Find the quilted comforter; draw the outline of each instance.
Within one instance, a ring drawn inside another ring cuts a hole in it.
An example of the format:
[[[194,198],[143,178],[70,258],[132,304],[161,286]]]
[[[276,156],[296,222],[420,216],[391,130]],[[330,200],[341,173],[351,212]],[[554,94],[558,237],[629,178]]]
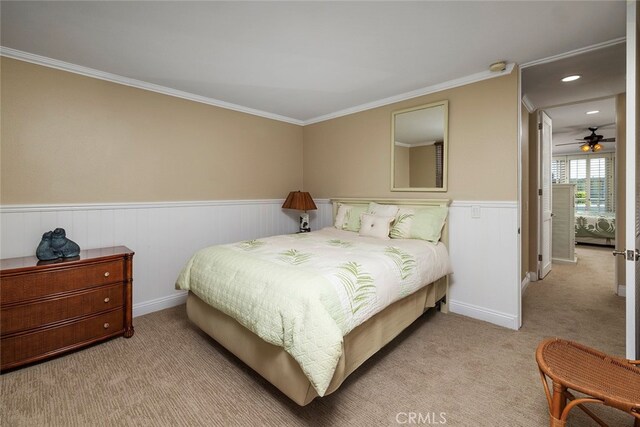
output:
[[[331,228],[314,232],[277,236],[206,248],[199,251],[187,263],[176,282],[176,288],[191,291],[206,303],[230,316],[267,342],[282,347],[297,361],[319,395],[323,396],[331,380],[342,351],[342,337],[390,304],[449,273],[450,265],[448,254],[442,243],[434,244],[425,241],[404,239],[383,240],[359,236],[355,233]]]
[[[575,225],[575,234],[576,238],[586,237],[591,238],[615,239],[615,213],[593,214],[576,214]]]

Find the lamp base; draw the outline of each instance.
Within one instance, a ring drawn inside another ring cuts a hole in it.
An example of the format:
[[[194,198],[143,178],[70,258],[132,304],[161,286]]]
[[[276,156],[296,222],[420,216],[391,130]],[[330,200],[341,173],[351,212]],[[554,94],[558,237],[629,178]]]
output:
[[[309,232],[311,231],[309,221],[309,216],[306,212],[301,214],[300,215],[300,225],[299,232],[303,233],[304,232]]]

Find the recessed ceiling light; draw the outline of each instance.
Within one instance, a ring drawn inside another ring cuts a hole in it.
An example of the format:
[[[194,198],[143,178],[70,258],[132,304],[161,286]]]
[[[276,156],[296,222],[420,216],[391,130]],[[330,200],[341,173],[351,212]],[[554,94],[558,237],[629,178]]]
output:
[[[564,82],[569,82],[574,81],[582,77],[580,76],[582,75],[572,75],[565,77],[561,79],[563,83]]]
[[[588,115],[596,114],[600,112],[599,110],[592,110],[594,111],[589,111],[585,113]]]

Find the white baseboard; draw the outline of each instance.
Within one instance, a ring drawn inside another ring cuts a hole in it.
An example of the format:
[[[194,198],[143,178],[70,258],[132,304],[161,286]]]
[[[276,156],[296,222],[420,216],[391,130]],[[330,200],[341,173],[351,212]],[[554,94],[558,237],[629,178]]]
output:
[[[469,317],[484,321],[514,330],[518,330],[519,328],[517,316],[508,314],[469,304],[453,300],[449,301],[449,311]]]
[[[626,286],[624,285],[618,285],[617,290],[617,295],[621,297],[626,297]]]
[[[187,298],[188,292],[185,291],[171,295],[162,297],[152,300],[146,301],[133,305],[133,317],[136,317],[179,305],[184,304]]]
[[[575,258],[573,260],[569,259],[559,258],[552,258],[552,262],[558,264],[577,264],[577,257],[573,257]]]
[[[521,285],[521,296],[524,295],[525,292],[530,283],[530,281],[529,274],[526,274],[524,279],[522,280]]]

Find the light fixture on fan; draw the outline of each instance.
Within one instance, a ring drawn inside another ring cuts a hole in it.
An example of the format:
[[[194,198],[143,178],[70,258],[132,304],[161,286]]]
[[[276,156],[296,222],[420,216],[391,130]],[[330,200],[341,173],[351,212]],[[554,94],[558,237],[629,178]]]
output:
[[[598,143],[592,144],[588,143],[584,143],[580,148],[583,152],[589,152],[587,151],[597,152],[601,150],[602,149],[602,145]]]
[[[614,138],[605,138],[601,135],[596,134],[598,127],[589,127],[591,134],[580,139],[577,140],[581,142],[579,142],[560,144],[557,146],[576,144],[581,144],[580,149],[581,151],[586,152],[590,151],[595,152],[599,151],[604,147],[599,143],[604,142],[614,142],[617,140]]]

